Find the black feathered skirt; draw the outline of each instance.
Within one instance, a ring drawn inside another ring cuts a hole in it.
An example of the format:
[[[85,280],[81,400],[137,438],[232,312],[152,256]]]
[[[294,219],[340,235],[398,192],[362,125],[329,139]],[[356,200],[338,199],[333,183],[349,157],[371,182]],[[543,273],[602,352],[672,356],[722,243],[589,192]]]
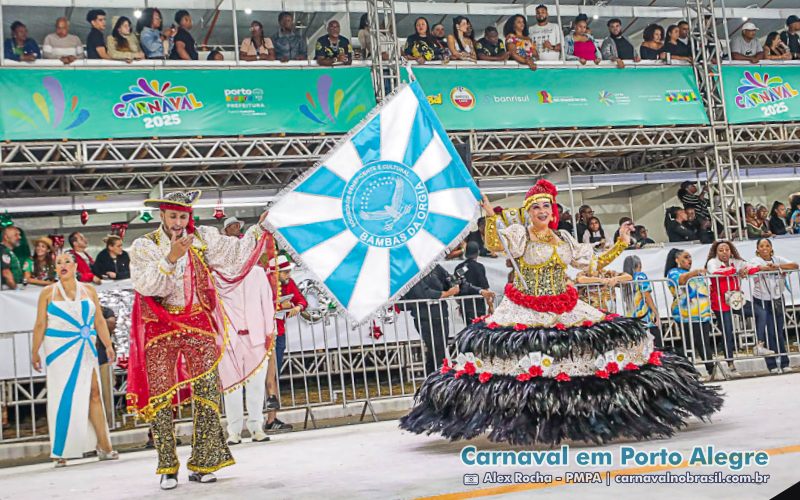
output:
[[[437,433],[452,440],[473,438],[486,432],[491,441],[522,445],[538,443],[553,445],[565,440],[601,443],[618,438],[648,439],[672,435],[692,415],[704,420],[721,408],[723,401],[718,387],[702,385],[695,367],[683,356],[654,349],[651,337],[640,320],[605,314],[579,301],[575,309],[593,310],[587,319],[575,323],[574,308],[572,319],[567,325],[557,320],[570,315],[551,315],[548,326],[533,326],[529,323],[498,323],[493,319],[519,316],[520,306],[505,299],[492,317],[480,318],[457,335],[456,344],[459,354],[455,360],[445,360],[440,371],[429,375],[417,393],[413,410],[400,420],[400,428],[416,433]]]

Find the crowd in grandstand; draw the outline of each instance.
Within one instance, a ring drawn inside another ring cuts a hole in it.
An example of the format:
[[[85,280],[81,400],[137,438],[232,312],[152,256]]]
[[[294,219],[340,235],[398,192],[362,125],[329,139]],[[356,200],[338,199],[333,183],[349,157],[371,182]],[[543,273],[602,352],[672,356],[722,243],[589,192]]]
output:
[[[648,25],[642,32],[643,41],[637,50],[626,35],[620,19],[614,17],[607,22],[607,36],[603,39],[594,37],[587,14],[576,15],[567,31],[551,21],[546,5],[539,5],[535,10],[535,24],[529,26],[526,16],[520,14],[512,15],[503,24],[501,36],[496,26],[487,26],[477,41],[474,27],[466,16],[453,16],[450,35],[442,23],[431,26],[425,17],[415,19],[414,32],[406,37],[402,52],[405,58],[421,64],[432,61],[514,61],[535,70],[537,61],[569,60],[581,63],[610,61],[624,68],[624,61],[659,60],[669,63],[673,61],[692,61],[698,52],[696,44],[693,51],[689,24],[686,20],[665,27],[655,23]],[[151,7],[143,10],[135,23],[126,16],[114,16],[107,27],[107,13],[100,9],[91,9],[85,18],[90,30],[84,42],[71,32],[68,18],[59,18],[55,24],[55,32],[47,35],[40,46],[28,33],[26,25],[19,20],[10,24],[11,37],[4,41],[5,59],[32,63],[38,59],[58,59],[67,65],[79,59],[104,59],[126,61],[146,59],[198,60],[201,49],[208,52],[207,60],[224,60],[225,54],[218,47],[199,47],[191,33],[193,26],[191,14],[185,10],[178,10],[168,27],[159,9]],[[242,61],[287,61],[314,59],[319,65],[350,65],[358,54],[365,59],[370,57],[370,29],[366,13],[360,19],[357,37],[361,51],[357,54],[349,38],[341,33],[341,24],[335,19],[326,24],[327,33],[316,40],[313,53],[309,53],[305,37],[297,29],[293,14],[282,11],[278,16],[278,30],[271,36],[265,35],[263,24],[257,20],[250,22],[250,35],[241,40],[238,57]],[[762,60],[783,60],[800,59],[800,16],[789,15],[785,31],[768,33],[762,44],[758,37],[759,27],[748,21],[736,32],[730,35],[730,55],[732,59],[756,63]]]

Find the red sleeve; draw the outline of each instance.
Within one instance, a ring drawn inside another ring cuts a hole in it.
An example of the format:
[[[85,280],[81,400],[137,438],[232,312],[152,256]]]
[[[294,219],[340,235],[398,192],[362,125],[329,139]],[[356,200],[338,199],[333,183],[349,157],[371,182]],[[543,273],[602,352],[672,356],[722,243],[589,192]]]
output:
[[[733,267],[727,267],[729,268],[722,269],[712,273],[713,275],[726,276],[731,276],[736,274],[737,272],[735,268]]]
[[[287,286],[289,292],[293,294],[291,301],[293,306],[300,306],[304,310],[308,307],[308,303],[306,299],[302,294],[294,281],[295,280],[290,280]]]
[[[759,267],[755,266],[748,268],[748,275],[753,275],[759,272],[761,272],[760,271]]]
[[[85,259],[75,253],[72,253],[76,261],[77,265],[77,277],[78,281],[83,282],[93,282],[94,274],[89,263],[87,263]]]

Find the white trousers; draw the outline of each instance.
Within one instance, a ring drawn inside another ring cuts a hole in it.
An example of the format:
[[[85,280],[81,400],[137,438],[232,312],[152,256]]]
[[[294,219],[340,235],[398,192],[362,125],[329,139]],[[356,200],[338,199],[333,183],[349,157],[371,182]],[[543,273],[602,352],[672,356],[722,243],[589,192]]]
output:
[[[246,424],[251,434],[263,428],[264,418],[263,414],[265,395],[265,384],[267,373],[267,363],[265,363],[244,385],[229,393],[224,396],[228,432],[229,436],[240,434],[243,428],[244,418],[243,397],[242,393],[244,389],[248,416]]]

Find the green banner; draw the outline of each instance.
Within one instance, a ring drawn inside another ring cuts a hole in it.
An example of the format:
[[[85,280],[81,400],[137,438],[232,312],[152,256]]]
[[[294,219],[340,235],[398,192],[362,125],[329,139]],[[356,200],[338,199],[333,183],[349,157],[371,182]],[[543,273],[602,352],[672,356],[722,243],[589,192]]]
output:
[[[736,124],[760,122],[800,121],[800,67],[787,65],[764,65],[736,66],[723,66],[722,71],[727,118],[729,123]]]
[[[370,70],[367,66],[329,69],[314,68],[292,69],[218,69],[210,70],[182,69],[69,69],[62,70],[0,69],[0,131],[4,140],[84,139],[268,134],[273,133],[293,133],[348,132],[376,105]]]
[[[708,120],[691,67],[685,67],[574,68],[530,70],[526,68],[499,68],[429,67],[421,66],[413,70],[433,107],[447,130],[525,129],[542,128],[692,124],[707,124]]]

